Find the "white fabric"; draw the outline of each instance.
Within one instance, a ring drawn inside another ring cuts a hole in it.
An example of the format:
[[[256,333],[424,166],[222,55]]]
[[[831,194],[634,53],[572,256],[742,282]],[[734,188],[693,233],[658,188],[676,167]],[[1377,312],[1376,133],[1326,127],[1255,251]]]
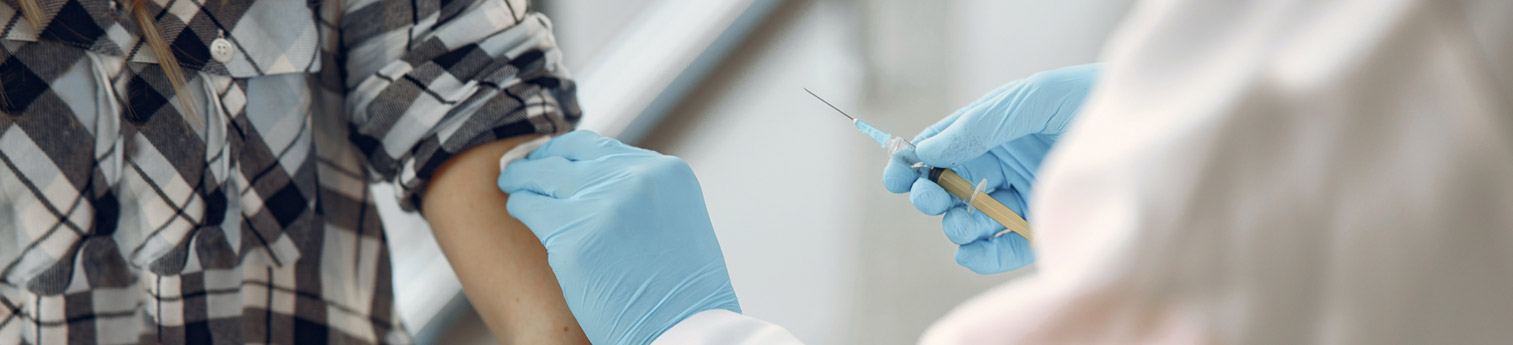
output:
[[[518,144],[503,154],[499,160],[500,171],[504,171],[508,165],[514,162],[525,158],[533,151],[552,139],[554,136],[547,135],[538,137]]]
[[[1513,340],[1513,136],[1513,94],[1508,84],[1513,50],[1513,2],[1502,0],[1240,1],[1172,0],[1146,2],[1136,9],[1105,50],[1106,71],[1080,118],[1044,164],[1032,209],[1038,232],[1039,276],[982,294],[932,326],[921,341],[926,344],[1189,343],[1238,344],[1490,344]]]
[[[930,328],[920,341],[925,344],[1190,343],[1240,344],[1489,344],[1513,340],[1513,142],[1513,35],[1513,1],[1392,0],[1350,1],[1297,0],[1253,1],[1167,0],[1140,4],[1105,50],[1105,74],[1078,121],[1044,164],[1032,209],[1038,232],[1039,275],[996,288],[962,305]],[[737,321],[703,321],[675,326],[681,337],[711,336],[724,330],[700,325]]]
[[[716,309],[697,313],[682,321],[659,336],[651,345],[793,345],[802,344],[793,335],[783,328],[767,322],[723,309]]]

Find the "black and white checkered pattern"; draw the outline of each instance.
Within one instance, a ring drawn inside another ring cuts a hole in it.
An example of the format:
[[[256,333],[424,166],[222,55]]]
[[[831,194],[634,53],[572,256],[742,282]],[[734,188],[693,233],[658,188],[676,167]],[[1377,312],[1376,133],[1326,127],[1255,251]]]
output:
[[[252,77],[272,74],[319,71],[320,34],[313,8],[293,1],[169,0],[151,0],[144,3],[150,13],[155,13],[157,31],[172,45],[175,56],[184,68],[213,74],[237,77]],[[46,41],[89,49],[102,54],[116,56],[130,56],[129,61],[144,63],[157,63],[155,53],[145,45],[129,8],[133,0],[96,1],[80,0],[38,0],[45,12],[42,16],[46,24],[40,32],[29,25],[20,13],[8,4],[0,7],[0,19],[5,25],[0,31],[0,39],[25,42]],[[237,52],[229,62],[221,63],[211,58],[209,47],[212,41],[220,37],[228,38]]]
[[[126,7],[131,1],[43,0],[45,27],[35,30],[5,1],[0,6],[0,204],[0,343],[407,343],[409,338],[395,316],[387,243],[366,185],[377,178],[397,182],[402,206],[416,207],[433,170],[452,156],[474,146],[510,136],[570,131],[579,117],[573,89],[544,17],[527,12],[525,0],[375,0],[327,1],[149,0],[147,6],[187,72],[194,113],[181,108],[159,64],[142,42]],[[224,65],[209,58],[208,44],[219,37],[232,41],[238,53]]]

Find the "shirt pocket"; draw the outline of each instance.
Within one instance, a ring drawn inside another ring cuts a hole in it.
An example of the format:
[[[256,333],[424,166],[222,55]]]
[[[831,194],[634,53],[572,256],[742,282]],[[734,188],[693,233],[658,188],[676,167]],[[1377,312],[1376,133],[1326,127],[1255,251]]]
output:
[[[308,74],[287,73],[251,78],[235,78],[200,72],[187,86],[203,115],[203,130],[164,134],[152,126],[169,123],[125,124],[123,142],[128,160],[116,189],[120,195],[122,225],[134,231],[120,231],[116,236],[123,247],[133,265],[160,275],[187,274],[209,269],[226,269],[249,264],[285,267],[301,258],[298,239],[307,238],[323,224],[315,210],[316,182],[310,118],[313,94]],[[174,138],[187,138],[189,148],[173,145]]]
[[[44,295],[62,293],[82,267],[110,267],[121,272],[130,272],[114,248],[111,236],[117,228],[116,198],[111,187],[120,170],[119,122],[120,112],[106,66],[119,66],[122,59],[62,45],[6,43],[0,51],[6,57],[0,71],[7,94],[4,119],[0,121],[0,154],[6,162],[0,169],[0,264],[4,269],[4,282]],[[88,284],[106,284],[92,277]]]

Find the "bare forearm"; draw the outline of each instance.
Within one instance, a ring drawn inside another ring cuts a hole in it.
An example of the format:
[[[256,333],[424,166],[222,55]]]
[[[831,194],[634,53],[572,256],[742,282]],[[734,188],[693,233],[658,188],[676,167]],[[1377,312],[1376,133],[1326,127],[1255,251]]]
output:
[[[533,137],[520,137],[479,146],[451,159],[436,172],[426,192],[423,203],[424,215],[431,225],[440,246],[458,275],[468,296],[497,339],[504,344],[588,344],[587,339],[568,309],[559,286],[547,262],[546,252],[536,237],[522,224],[505,211],[508,196],[494,186],[499,173],[498,159],[505,151]]]

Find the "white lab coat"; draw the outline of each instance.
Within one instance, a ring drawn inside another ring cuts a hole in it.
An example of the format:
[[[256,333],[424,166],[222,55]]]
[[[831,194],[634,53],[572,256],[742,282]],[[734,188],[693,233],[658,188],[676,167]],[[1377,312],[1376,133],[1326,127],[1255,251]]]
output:
[[[1253,1],[1165,0],[1138,5],[1104,51],[1105,74],[1078,121],[1044,164],[1032,210],[1038,232],[1039,274],[990,290],[960,306],[930,328],[920,341],[927,344],[1053,343],[1372,344],[1480,344],[1513,342],[1513,83],[1513,0],[1299,0]],[[798,342],[779,327],[723,310],[698,314],[664,333],[658,344],[789,344]]]

